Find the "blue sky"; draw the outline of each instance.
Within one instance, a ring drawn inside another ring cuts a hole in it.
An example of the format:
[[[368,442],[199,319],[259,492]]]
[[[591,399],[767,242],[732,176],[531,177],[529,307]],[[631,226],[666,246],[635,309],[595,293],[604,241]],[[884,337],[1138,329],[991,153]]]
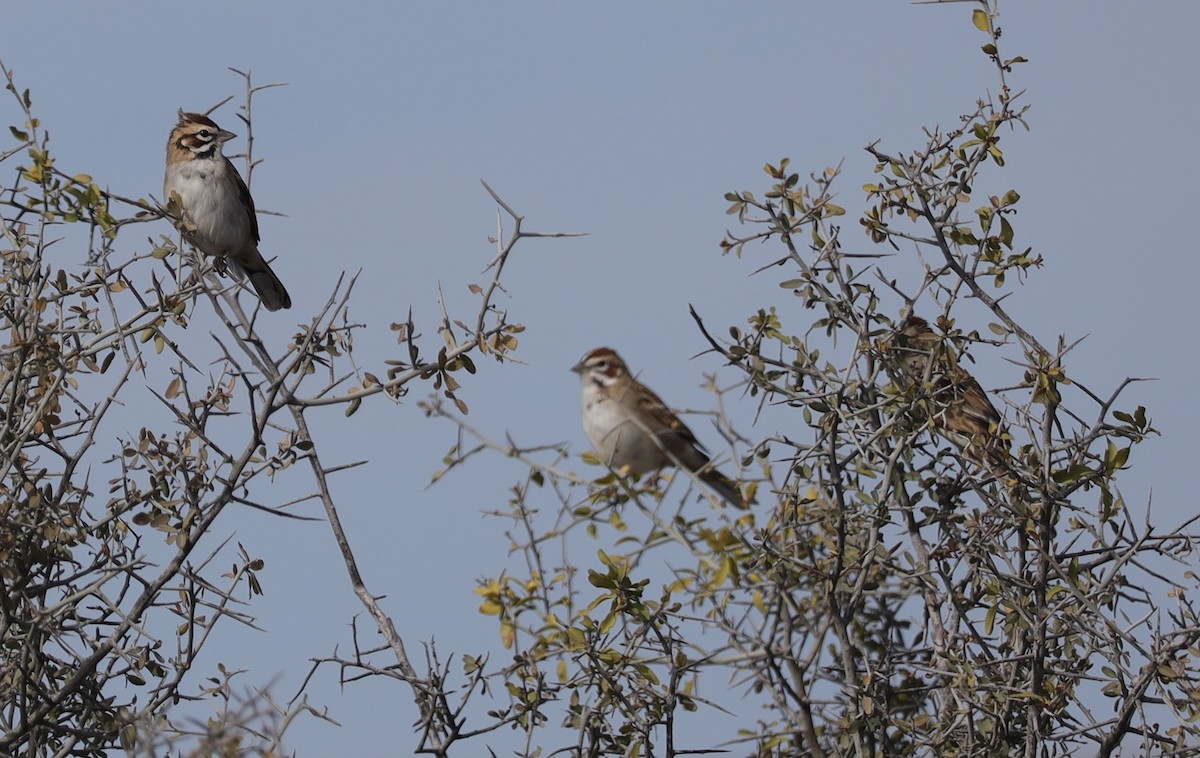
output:
[[[615,347],[675,407],[711,408],[701,375],[718,369],[687,314],[691,302],[720,333],[763,305],[776,305],[798,326],[807,316],[770,275],[749,276],[768,257],[722,258],[718,244],[729,225],[724,192],[767,187],[761,166],[787,155],[804,175],[845,161],[839,203],[856,212],[873,163],[861,148],[877,138],[894,151],[918,147],[923,125],[952,125],[993,82],[966,4],[848,3],[325,3],[137,3],[81,6],[9,1],[0,33],[0,57],[31,94],[64,170],[90,173],[120,195],[144,196],[161,192],[163,149],[178,107],[200,111],[242,88],[229,66],[252,71],[257,82],[288,82],[255,100],[256,202],[287,217],[261,219],[263,247],[298,305],[261,321],[264,338],[279,345],[325,300],[341,272],[362,269],[351,314],[370,326],[359,342],[359,361],[377,365],[396,352],[388,324],[413,314],[432,338],[441,283],[452,310],[466,316],[474,299],[466,290],[493,254],[494,206],[478,182],[484,178],[538,230],[588,232],[584,239],[527,241],[519,247],[507,276],[511,319],[526,324],[516,366],[487,363],[463,385],[474,426],[527,443],[569,440],[575,453],[585,450],[573,362],[599,344]],[[1175,523],[1196,509],[1184,473],[1193,466],[1197,415],[1194,284],[1198,266],[1193,233],[1197,92],[1194,36],[1200,7],[1190,2],[1104,3],[1003,3],[1000,20],[1008,53],[1030,59],[1010,79],[1029,105],[1030,132],[1004,135],[1008,168],[987,175],[994,190],[1019,189],[1018,235],[1047,258],[1009,309],[1046,344],[1091,335],[1071,356],[1067,370],[1103,395],[1128,375],[1160,380],[1130,389],[1126,407],[1144,403],[1163,434],[1140,448],[1122,488],[1131,503],[1153,502],[1163,524]],[[334,409],[318,421],[342,461],[370,458],[371,464],[338,481],[336,493],[365,574],[409,642],[435,637],[442,655],[495,649],[495,623],[476,614],[475,579],[507,565],[505,526],[481,515],[501,504],[522,470],[507,459],[488,461],[425,490],[454,429],[422,416],[417,389],[398,407],[381,403],[347,421]],[[262,578],[268,594],[253,607],[265,634],[230,630],[212,656],[288,697],[308,670],[308,659],[348,645],[350,619],[360,612],[324,524],[289,522],[242,510],[218,524],[268,562]],[[302,719],[288,734],[300,754],[392,755],[413,743],[410,695],[394,684],[338,685],[332,669],[318,675],[308,694],[344,726]],[[753,402],[731,413],[756,438],[801,421],[778,416],[752,428]],[[1020,370],[998,360],[980,380],[988,388],[1015,385]],[[843,237],[865,252],[870,245],[849,219]],[[213,117],[240,134],[233,102]],[[131,251],[162,226],[122,238]],[[4,124],[16,123],[15,109],[3,103]]]

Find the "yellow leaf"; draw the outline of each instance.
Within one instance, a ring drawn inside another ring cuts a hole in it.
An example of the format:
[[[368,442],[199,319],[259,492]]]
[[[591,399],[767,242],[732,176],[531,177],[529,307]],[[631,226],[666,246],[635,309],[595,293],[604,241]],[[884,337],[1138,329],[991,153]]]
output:
[[[733,562],[727,559],[722,561],[721,565],[714,574],[712,584],[715,586],[719,586],[723,585],[730,575]]]
[[[988,14],[984,11],[980,9],[976,9],[973,11],[972,18],[973,24],[980,30],[986,32],[990,32],[990,24]]]
[[[615,624],[618,619],[618,615],[614,610],[605,616],[605,617],[601,622],[599,629],[602,634],[605,634],[609,632]]]
[[[498,581],[494,579],[490,579],[485,586],[478,587],[473,590],[474,593],[482,595],[494,594],[498,594],[500,590],[500,585]]]

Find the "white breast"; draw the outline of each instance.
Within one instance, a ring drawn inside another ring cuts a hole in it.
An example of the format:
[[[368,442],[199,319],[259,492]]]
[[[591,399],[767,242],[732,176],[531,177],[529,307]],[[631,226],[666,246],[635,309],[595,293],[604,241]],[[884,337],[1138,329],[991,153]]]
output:
[[[253,243],[249,216],[241,203],[237,186],[226,174],[227,167],[224,160],[191,160],[168,165],[164,185],[164,199],[169,200],[172,192],[179,194],[185,221],[195,226],[195,230],[185,235],[189,242],[206,254],[218,256],[236,255],[249,243]]]
[[[592,382],[585,382],[583,389],[583,422],[586,434],[596,451],[606,464],[615,469],[628,466],[632,472],[639,475],[662,467],[669,461],[656,440],[634,420],[628,410],[614,400],[606,396],[601,388]]]

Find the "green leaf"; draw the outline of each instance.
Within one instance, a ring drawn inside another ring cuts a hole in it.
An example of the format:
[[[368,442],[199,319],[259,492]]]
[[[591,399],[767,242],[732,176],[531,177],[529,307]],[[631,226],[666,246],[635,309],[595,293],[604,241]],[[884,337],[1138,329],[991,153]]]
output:
[[[601,589],[615,589],[615,583],[609,575],[599,573],[594,570],[589,570],[588,575],[588,580],[591,585]]]
[[[1064,469],[1058,470],[1052,473],[1052,477],[1055,482],[1062,484],[1070,483],[1079,479],[1090,475],[1094,472],[1087,466],[1080,464],[1076,464]]]
[[[1002,244],[1006,247],[1011,250],[1013,246],[1013,242],[1014,232],[1008,220],[1002,215],[1000,219],[1001,225],[1001,231],[999,237]]]
[[[1105,460],[1107,470],[1112,471],[1116,471],[1122,468],[1126,465],[1130,452],[1130,448],[1128,447],[1118,449],[1115,444],[1110,441],[1106,451]]]

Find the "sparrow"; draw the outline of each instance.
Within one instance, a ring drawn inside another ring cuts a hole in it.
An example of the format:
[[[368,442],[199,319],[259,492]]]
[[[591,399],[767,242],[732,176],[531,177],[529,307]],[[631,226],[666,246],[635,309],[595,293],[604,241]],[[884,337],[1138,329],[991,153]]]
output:
[[[996,464],[1008,458],[1009,442],[1001,416],[989,400],[986,393],[972,375],[960,366],[952,350],[932,329],[925,319],[910,314],[902,323],[894,338],[893,345],[899,357],[900,375],[903,382],[910,386],[920,386],[927,382],[931,384],[930,397],[933,407],[930,419],[933,430],[959,447],[965,457],[984,463]]]
[[[641,475],[668,465],[679,466],[692,473],[730,504],[740,508],[749,506],[737,483],[713,467],[710,458],[691,430],[655,393],[635,379],[617,353],[605,346],[589,351],[571,370],[581,376],[582,386],[583,424],[589,440],[606,464],[615,470]]]
[[[285,287],[259,252],[258,243],[260,238],[254,203],[247,186],[232,163],[222,153],[223,144],[237,135],[220,128],[205,115],[179,111],[179,119],[167,143],[163,201],[178,208],[179,216],[176,225],[190,244],[204,253],[216,257],[219,270],[229,269],[237,280],[247,278],[265,307],[271,311],[291,307],[291,299]]]

